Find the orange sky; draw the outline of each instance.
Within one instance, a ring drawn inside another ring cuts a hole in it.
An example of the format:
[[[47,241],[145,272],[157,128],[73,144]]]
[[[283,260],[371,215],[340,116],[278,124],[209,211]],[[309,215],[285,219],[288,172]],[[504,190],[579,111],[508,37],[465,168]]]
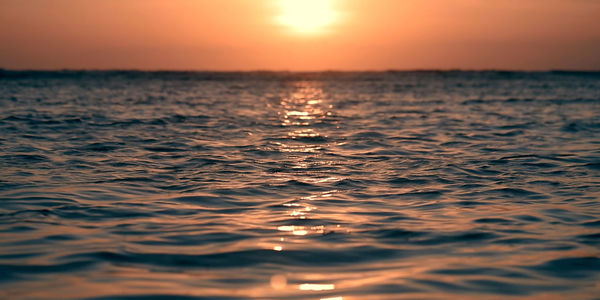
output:
[[[442,69],[567,69],[600,70],[600,1],[594,0],[329,0],[335,18],[322,27],[307,32],[285,25],[281,18],[287,18],[281,0],[0,0],[0,68],[15,69],[147,69],[196,70],[317,70]]]

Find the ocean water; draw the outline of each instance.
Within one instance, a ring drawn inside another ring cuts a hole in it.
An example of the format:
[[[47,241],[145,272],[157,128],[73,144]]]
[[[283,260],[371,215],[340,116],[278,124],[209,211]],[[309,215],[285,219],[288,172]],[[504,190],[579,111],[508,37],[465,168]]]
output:
[[[27,72],[0,71],[0,299],[363,299],[598,299],[600,290],[600,73],[554,72],[440,72],[323,73],[63,72]]]

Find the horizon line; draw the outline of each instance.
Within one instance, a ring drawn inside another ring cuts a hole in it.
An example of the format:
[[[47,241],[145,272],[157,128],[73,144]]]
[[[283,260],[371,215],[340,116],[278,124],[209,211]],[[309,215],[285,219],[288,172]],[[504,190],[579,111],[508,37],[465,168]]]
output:
[[[0,67],[0,72],[95,72],[136,72],[159,73],[163,72],[182,73],[358,73],[413,72],[527,72],[532,73],[565,72],[594,73],[600,72],[600,68],[596,69],[581,69],[559,68],[537,69],[483,68],[415,68],[397,69],[393,68],[385,69],[326,69],[304,70],[280,69],[163,69],[125,68],[42,68],[38,69],[30,68],[4,68]]]

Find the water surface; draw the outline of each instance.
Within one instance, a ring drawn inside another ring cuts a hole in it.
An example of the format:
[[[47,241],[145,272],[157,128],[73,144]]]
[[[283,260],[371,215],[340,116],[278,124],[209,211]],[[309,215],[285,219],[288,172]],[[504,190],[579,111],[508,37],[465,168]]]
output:
[[[47,299],[347,299],[504,299],[508,298],[591,299],[600,295],[600,73],[433,72],[333,73],[19,72],[2,71],[0,79],[0,298]]]

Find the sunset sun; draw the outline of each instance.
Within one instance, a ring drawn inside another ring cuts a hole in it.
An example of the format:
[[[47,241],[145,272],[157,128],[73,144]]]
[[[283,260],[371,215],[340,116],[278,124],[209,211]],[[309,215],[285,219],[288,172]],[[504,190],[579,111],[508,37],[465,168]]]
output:
[[[281,9],[281,13],[277,19],[279,23],[299,33],[317,33],[322,32],[335,22],[338,16],[338,15],[334,8],[334,0],[280,0],[279,3]]]

